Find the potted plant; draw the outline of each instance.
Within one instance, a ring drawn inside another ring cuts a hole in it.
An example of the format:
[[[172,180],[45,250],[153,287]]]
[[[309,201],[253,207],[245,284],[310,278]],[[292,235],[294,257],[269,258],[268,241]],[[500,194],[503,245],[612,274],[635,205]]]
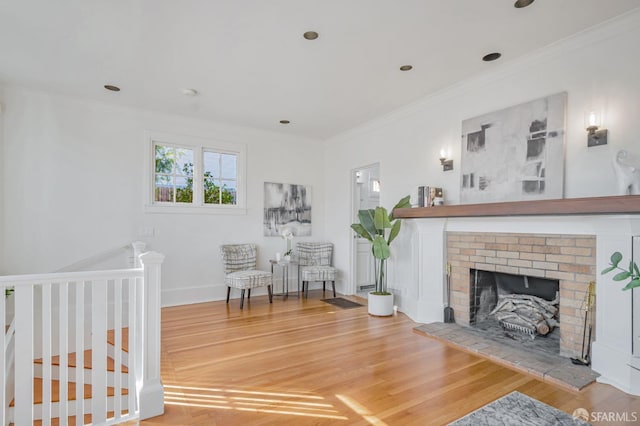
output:
[[[368,303],[368,310],[370,315],[379,316],[389,316],[393,314],[393,294],[387,291],[386,261],[390,256],[390,245],[400,232],[401,220],[393,217],[393,209],[410,207],[410,196],[405,196],[394,207],[390,213],[383,207],[378,207],[374,209],[362,210],[358,212],[359,223],[355,223],[350,226],[357,234],[371,242],[373,255],[375,260],[375,291],[369,292]]]

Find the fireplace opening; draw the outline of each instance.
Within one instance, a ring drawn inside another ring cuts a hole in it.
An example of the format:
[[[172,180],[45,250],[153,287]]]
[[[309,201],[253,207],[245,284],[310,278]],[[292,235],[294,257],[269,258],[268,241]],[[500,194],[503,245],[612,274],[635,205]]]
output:
[[[560,353],[559,310],[559,281],[543,278],[471,269],[470,274],[470,325],[491,338],[502,341],[514,341],[528,348],[555,354]]]

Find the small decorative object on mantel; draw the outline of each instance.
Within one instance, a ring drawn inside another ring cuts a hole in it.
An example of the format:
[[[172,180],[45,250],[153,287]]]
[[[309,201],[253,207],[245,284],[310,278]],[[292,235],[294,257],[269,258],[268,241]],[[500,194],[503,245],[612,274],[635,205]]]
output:
[[[443,191],[442,188],[436,187],[428,187],[429,191],[429,193],[427,201],[427,206],[433,207],[434,206],[443,205],[444,203]]]
[[[443,192],[442,188],[430,186],[418,186],[418,207],[429,207],[436,206],[444,204]]]
[[[617,180],[618,192],[619,195],[640,195],[640,159],[632,155],[627,150],[619,150],[616,154],[613,160],[613,165]]]

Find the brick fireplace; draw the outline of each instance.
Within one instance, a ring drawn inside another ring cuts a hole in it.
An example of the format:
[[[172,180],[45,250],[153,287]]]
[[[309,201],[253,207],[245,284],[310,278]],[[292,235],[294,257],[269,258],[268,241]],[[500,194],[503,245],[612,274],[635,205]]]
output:
[[[471,269],[546,278],[559,280],[560,354],[566,356],[580,355],[583,336],[584,316],[583,305],[590,282],[596,280],[596,237],[592,235],[527,234],[519,233],[446,232],[446,259],[451,265],[451,305],[454,309],[456,322],[467,327],[470,321],[471,302],[470,273]]]

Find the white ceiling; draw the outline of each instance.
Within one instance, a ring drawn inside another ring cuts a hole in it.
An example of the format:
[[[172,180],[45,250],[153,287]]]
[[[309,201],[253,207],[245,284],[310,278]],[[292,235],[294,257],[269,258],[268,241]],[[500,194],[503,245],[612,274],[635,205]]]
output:
[[[0,82],[47,90],[68,95],[316,138],[327,138],[386,113],[433,92],[487,70],[639,6],[640,0],[538,0],[525,9],[515,9],[511,0],[110,0],[0,0]],[[502,59],[493,63],[481,62],[481,56],[494,51],[502,52]],[[301,35],[310,29],[321,33],[316,41],[306,41]],[[181,94],[182,88],[195,88],[200,94],[192,99]],[[123,88],[119,93],[108,92],[101,87],[109,83]],[[413,64],[413,71],[398,71],[401,65]],[[277,122],[282,119],[292,120],[286,127]]]

